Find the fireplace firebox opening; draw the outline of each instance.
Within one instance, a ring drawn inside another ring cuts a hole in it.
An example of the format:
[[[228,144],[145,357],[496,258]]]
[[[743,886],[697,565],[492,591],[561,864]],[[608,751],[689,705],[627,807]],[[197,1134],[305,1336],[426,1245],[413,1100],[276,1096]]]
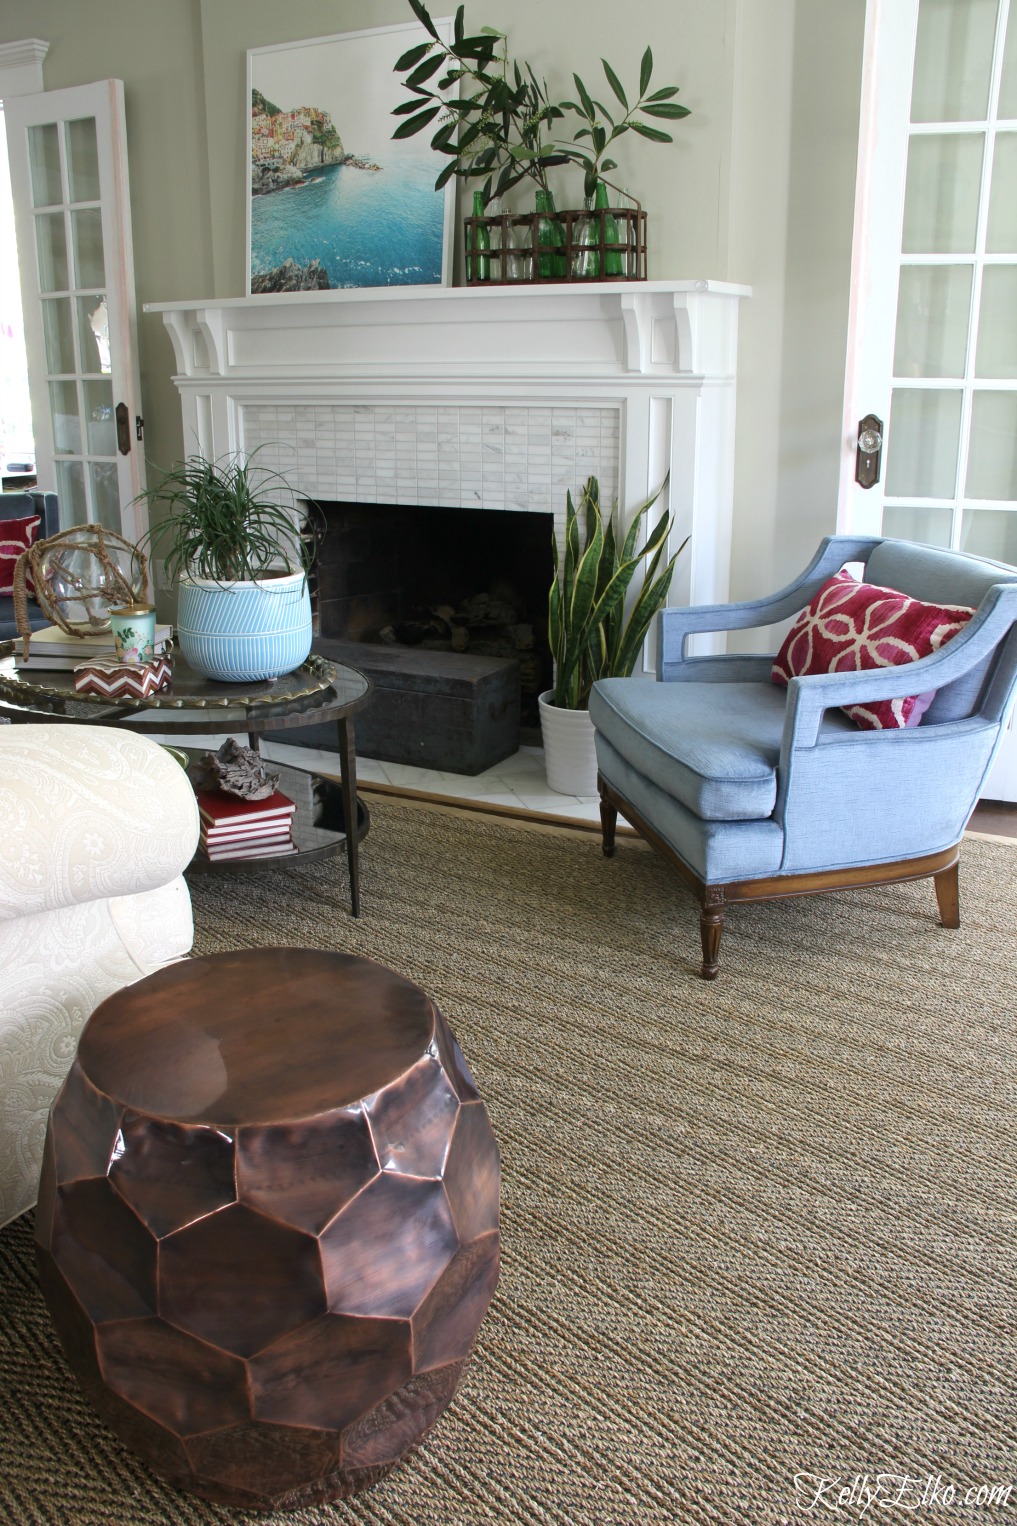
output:
[[[552,541],[555,519],[548,513],[342,502],[317,500],[323,522],[313,583],[317,634],[322,638],[412,650],[415,671],[429,652],[515,659],[520,666],[520,740],[539,743],[538,695],[552,684],[552,667],[547,630],[548,595],[553,574]]]

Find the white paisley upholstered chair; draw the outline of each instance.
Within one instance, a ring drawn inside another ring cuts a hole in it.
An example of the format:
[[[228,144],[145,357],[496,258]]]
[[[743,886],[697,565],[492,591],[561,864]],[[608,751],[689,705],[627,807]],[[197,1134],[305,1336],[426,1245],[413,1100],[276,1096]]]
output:
[[[197,809],[190,783],[172,755],[147,738],[116,729],[63,723],[0,726],[0,1226],[35,1202],[49,1107],[72,1061],[80,1029],[96,1005],[115,990],[188,953],[193,937],[190,899],[182,874],[199,840]]]

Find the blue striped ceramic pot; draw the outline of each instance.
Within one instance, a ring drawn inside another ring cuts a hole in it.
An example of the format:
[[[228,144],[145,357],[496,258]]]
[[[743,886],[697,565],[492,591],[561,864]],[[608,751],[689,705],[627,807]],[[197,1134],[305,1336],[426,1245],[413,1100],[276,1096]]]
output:
[[[219,584],[209,579],[181,576],[177,617],[177,639],[183,655],[191,667],[210,678],[227,682],[243,682],[273,678],[296,669],[306,658],[311,648],[312,622],[309,592],[305,575],[301,571],[256,581]]]

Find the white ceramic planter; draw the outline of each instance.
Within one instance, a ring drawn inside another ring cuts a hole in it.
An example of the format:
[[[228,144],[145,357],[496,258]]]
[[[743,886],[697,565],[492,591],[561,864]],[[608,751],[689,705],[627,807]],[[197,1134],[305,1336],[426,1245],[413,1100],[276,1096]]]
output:
[[[549,690],[538,697],[547,782],[550,788],[558,793],[583,797],[597,797],[597,766],[595,746],[595,731],[587,710],[573,710],[556,707],[550,702],[553,691]]]

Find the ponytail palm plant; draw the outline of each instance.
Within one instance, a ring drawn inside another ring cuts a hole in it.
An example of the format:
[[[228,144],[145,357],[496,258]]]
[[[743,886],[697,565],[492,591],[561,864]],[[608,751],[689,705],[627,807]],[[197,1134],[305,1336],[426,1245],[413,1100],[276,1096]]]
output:
[[[554,537],[554,573],[549,602],[549,637],[556,670],[552,702],[557,708],[586,709],[592,684],[601,678],[630,676],[653,618],[666,601],[676,562],[688,539],[662,566],[673,521],[666,509],[642,545],[637,545],[647,515],[667,483],[634,514],[624,539],[620,539],[614,512],[604,524],[597,479],[591,476],[583,488],[577,507],[568,493],[564,548],[561,553]],[[633,600],[628,598],[635,574],[644,563],[643,577]]]
[[[315,545],[302,536],[299,521],[291,507],[295,494],[279,473],[253,464],[254,452],[249,457],[229,456],[213,462],[197,454],[161,473],[157,485],[138,496],[164,509],[163,517],[154,524],[143,539],[153,547],[166,546],[166,577],[175,582],[183,573],[220,582],[258,580],[282,565],[286,572],[308,571]]]

